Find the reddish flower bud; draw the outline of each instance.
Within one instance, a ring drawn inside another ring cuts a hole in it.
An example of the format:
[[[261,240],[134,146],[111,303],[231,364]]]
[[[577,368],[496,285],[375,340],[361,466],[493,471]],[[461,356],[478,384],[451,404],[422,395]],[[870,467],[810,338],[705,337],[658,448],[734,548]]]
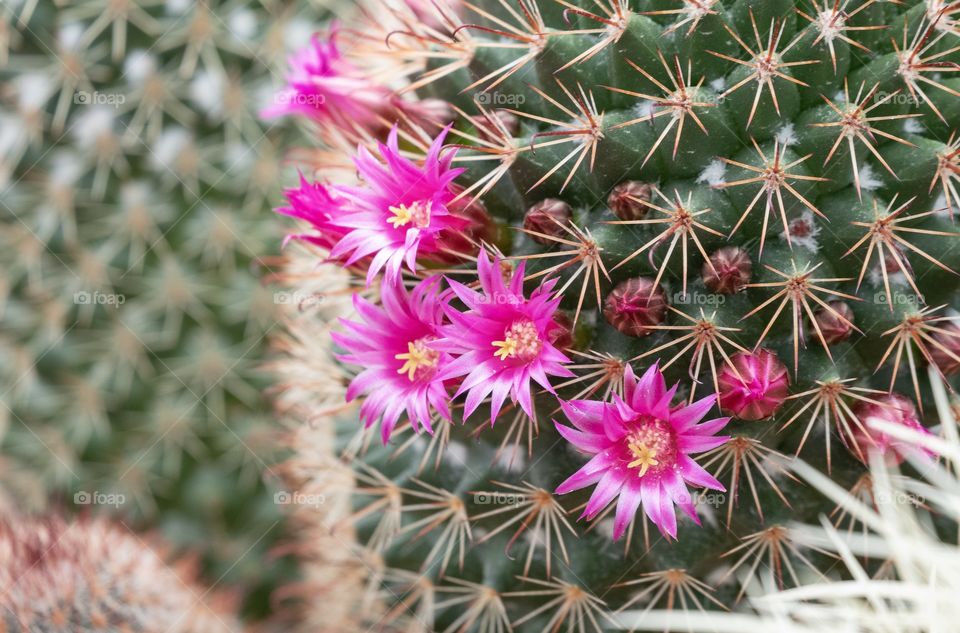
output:
[[[604,309],[604,315],[609,323],[622,333],[631,336],[646,336],[654,331],[648,328],[663,322],[667,308],[666,296],[659,286],[655,286],[652,279],[643,277],[629,279],[619,284],[606,298]]]
[[[557,237],[565,235],[563,226],[568,224],[572,218],[572,209],[566,202],[556,199],[546,199],[530,207],[524,218],[523,226],[526,230]],[[551,240],[535,235],[530,235],[533,240],[542,244],[553,244]]]
[[[929,433],[919,420],[917,410],[911,399],[896,393],[890,393],[873,398],[876,402],[860,401],[854,410],[855,415],[861,424],[853,432],[851,451],[858,459],[867,463],[871,452],[878,451],[889,464],[901,464],[911,449],[915,452],[930,454],[925,450],[913,447],[909,443],[893,438],[885,432],[873,427],[876,422],[900,425],[924,433]]]
[[[952,375],[960,372],[960,326],[957,322],[949,321],[942,325],[942,332],[937,332],[932,335],[935,343],[930,346],[930,354],[935,365],[946,375]]]
[[[520,128],[520,118],[508,110],[502,109],[495,109],[492,114],[513,138],[519,134]],[[488,126],[492,125],[485,120],[484,123]]]
[[[703,280],[708,289],[714,292],[722,294],[733,294],[739,292],[750,282],[752,274],[752,263],[749,256],[745,250],[738,247],[732,246],[719,249],[711,255],[709,263],[705,262],[702,269]]]
[[[549,329],[547,335],[551,343],[556,347],[562,350],[570,347],[573,343],[573,325],[572,321],[565,313],[558,311],[553,316],[553,325]]]
[[[489,112],[489,117],[479,115],[472,118],[476,126],[493,135],[497,135],[502,134],[498,131],[497,124],[498,120],[510,136],[515,136],[520,133],[520,117],[507,110],[498,109]]]
[[[438,253],[437,260],[447,262],[460,262],[467,261],[464,256],[474,255],[477,251],[477,244],[483,242],[492,243],[496,242],[498,229],[496,222],[492,219],[481,201],[466,196],[448,206],[451,213],[469,220],[470,224],[461,231],[446,231],[440,234],[438,241],[442,244],[443,250]],[[461,189],[455,186],[454,190],[458,193]]]
[[[883,257],[884,267],[888,275],[891,275],[903,272],[905,266],[908,273],[912,275],[912,269],[903,251],[904,250],[895,244],[896,253],[896,257],[885,248]],[[881,274],[879,270],[877,274]]]
[[[719,394],[719,403],[722,410],[740,419],[754,421],[769,418],[782,406],[788,395],[789,379],[786,367],[773,352],[761,348],[753,353],[740,352],[731,357],[732,367],[725,363],[718,374]]]
[[[405,109],[410,113],[417,115],[425,121],[436,124],[445,125],[456,120],[457,116],[452,107],[447,101],[440,99],[432,98],[428,98],[416,102],[415,106],[406,105]]]
[[[652,195],[652,186],[638,181],[626,181],[615,186],[609,195],[607,201],[608,206],[620,220],[629,221],[644,219],[650,208],[641,202],[650,202]]]
[[[835,312],[822,308],[814,313],[816,324],[823,336],[824,341],[829,345],[841,342],[849,338],[853,332],[853,312],[847,303],[840,301],[831,301],[827,303]]]

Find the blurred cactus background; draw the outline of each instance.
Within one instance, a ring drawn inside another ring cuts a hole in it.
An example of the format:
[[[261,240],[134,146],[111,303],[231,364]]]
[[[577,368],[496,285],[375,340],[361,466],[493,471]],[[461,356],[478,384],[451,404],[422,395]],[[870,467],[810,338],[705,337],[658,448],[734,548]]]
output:
[[[261,369],[278,308],[289,299],[267,284],[277,263],[264,254],[280,253],[280,226],[263,218],[280,197],[281,148],[300,132],[287,124],[282,131],[260,121],[258,114],[280,82],[288,51],[306,42],[327,10],[317,4],[276,0],[211,2],[175,0],[4,0],[0,7],[0,311],[0,506],[27,512],[108,513],[131,530],[157,529],[176,550],[198,552],[204,584],[238,592],[246,618],[256,619],[270,612],[270,591],[297,578],[291,558],[276,553],[287,529],[281,489],[271,483],[280,444],[263,391],[268,384]]]

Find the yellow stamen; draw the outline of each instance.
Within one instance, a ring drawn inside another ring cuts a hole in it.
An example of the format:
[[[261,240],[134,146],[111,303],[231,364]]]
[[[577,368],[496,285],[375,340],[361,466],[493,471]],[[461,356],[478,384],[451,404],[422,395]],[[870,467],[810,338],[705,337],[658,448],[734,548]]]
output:
[[[536,326],[530,320],[522,320],[512,323],[504,332],[504,340],[492,342],[493,347],[498,349],[494,355],[504,361],[508,358],[518,358],[525,362],[532,360],[540,352],[542,345]]]
[[[628,447],[631,452],[636,459],[628,464],[628,468],[640,468],[639,476],[641,477],[645,475],[651,466],[656,466],[661,463],[656,459],[657,451],[648,447],[642,443],[631,442]]]
[[[425,203],[417,202],[409,206],[404,204],[397,206],[391,206],[387,209],[394,215],[386,220],[396,229],[412,222],[418,227],[423,228],[429,224],[429,220],[432,203],[430,200]]]
[[[413,215],[411,209],[404,205],[400,205],[399,207],[393,206],[389,207],[389,211],[395,215],[387,219],[387,222],[391,224],[396,228],[408,224],[412,219]]]
[[[495,341],[491,344],[496,348],[498,348],[494,355],[498,357],[502,360],[505,360],[509,357],[516,356],[517,350],[517,340],[511,336],[503,341]]]
[[[395,359],[405,361],[402,367],[397,370],[397,374],[407,374],[409,381],[414,381],[418,370],[423,367],[432,367],[436,362],[436,352],[426,347],[422,343],[416,342],[408,342],[408,352],[395,355]]]

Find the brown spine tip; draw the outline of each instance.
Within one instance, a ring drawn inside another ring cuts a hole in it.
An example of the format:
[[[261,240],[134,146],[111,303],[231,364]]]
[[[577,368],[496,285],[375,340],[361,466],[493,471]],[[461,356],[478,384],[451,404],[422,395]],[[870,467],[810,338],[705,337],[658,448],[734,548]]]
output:
[[[629,336],[646,336],[654,332],[650,328],[663,322],[667,309],[666,297],[660,286],[654,284],[653,280],[645,277],[630,278],[621,283],[607,296],[604,307],[604,315],[608,322],[620,332]]]
[[[559,237],[565,235],[564,226],[568,225],[572,218],[572,209],[566,202],[556,199],[546,199],[531,206],[524,217],[523,226],[525,230],[550,236]],[[539,235],[531,235],[532,240],[545,245],[554,243],[553,241]]]
[[[638,181],[626,181],[615,186],[609,195],[607,201],[608,206],[619,219],[625,221],[641,220],[647,215],[649,208],[645,203],[650,203],[652,196],[652,186]]]
[[[853,332],[854,315],[852,310],[848,304],[842,301],[831,301],[827,303],[833,311],[828,310],[823,308],[814,313],[814,317],[825,342],[829,345],[841,342],[849,338]]]
[[[708,289],[713,292],[723,294],[734,294],[741,291],[750,282],[752,275],[752,262],[746,251],[739,247],[732,246],[719,249],[710,256],[709,262],[705,262],[702,271],[703,280]]]

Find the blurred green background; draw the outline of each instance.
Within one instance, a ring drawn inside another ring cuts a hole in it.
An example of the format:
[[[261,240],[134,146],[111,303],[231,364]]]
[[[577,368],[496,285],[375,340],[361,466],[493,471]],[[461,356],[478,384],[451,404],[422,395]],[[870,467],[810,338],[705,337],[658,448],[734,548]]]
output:
[[[207,584],[238,591],[248,618],[267,615],[270,590],[297,579],[294,561],[276,553],[289,534],[274,466],[282,460],[280,431],[263,393],[269,382],[262,369],[280,305],[290,299],[266,283],[278,267],[282,223],[269,217],[288,172],[279,150],[304,133],[285,123],[264,123],[256,116],[282,81],[286,55],[317,29],[327,10],[310,2],[254,1],[197,2],[186,0],[94,1],[4,0],[0,11],[0,377],[0,503],[25,512],[111,513],[133,530],[158,530],[181,551],[199,551]]]

